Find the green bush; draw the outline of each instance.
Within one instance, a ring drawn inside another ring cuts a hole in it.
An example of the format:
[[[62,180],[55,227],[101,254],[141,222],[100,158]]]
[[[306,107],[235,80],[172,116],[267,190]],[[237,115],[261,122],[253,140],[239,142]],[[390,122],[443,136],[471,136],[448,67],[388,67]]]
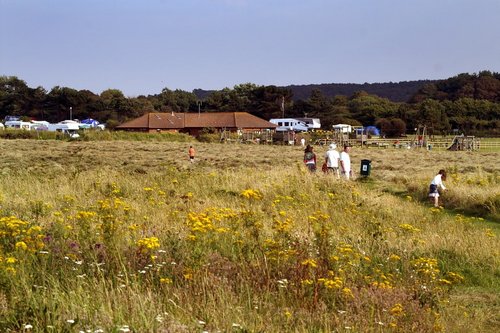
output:
[[[62,140],[69,139],[69,136],[62,133],[57,132],[41,131],[30,131],[15,129],[9,129],[5,130],[0,130],[0,138],[5,139],[27,139],[50,140]]]
[[[212,143],[220,142],[220,134],[216,133],[203,133],[198,136],[197,140],[201,142]]]

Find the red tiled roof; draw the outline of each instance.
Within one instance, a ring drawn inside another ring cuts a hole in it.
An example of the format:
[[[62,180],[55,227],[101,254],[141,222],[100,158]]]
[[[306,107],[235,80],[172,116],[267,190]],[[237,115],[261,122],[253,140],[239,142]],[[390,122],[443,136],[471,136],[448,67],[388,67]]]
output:
[[[195,128],[250,128],[254,129],[265,128],[276,128],[276,125],[245,112],[210,112],[206,113],[149,113],[118,126],[117,129],[172,129]]]
[[[149,113],[140,117],[124,123],[116,127],[119,129],[175,129],[184,128],[184,114],[180,113]]]

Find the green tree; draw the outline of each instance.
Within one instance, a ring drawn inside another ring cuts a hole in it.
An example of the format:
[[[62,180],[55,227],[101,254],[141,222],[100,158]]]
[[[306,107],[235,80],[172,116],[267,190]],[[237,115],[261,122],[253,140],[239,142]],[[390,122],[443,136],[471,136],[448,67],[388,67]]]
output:
[[[30,90],[25,81],[19,79],[15,76],[0,76],[0,110],[2,118],[8,115],[15,115],[19,116],[24,115],[28,108],[29,100]]]
[[[47,112],[46,120],[53,122],[61,121],[67,119],[72,115],[73,118],[78,118],[80,115],[81,109],[85,102],[81,95],[74,89],[66,87],[62,87],[56,86],[48,93],[45,100],[44,107]]]
[[[292,108],[292,94],[291,90],[274,86],[259,86],[254,89],[251,95],[249,109],[244,110],[252,114],[267,120],[274,118],[281,118],[283,114],[288,115]]]
[[[425,125],[428,127],[432,128],[435,133],[447,133],[451,128],[448,117],[447,116],[442,102],[436,100],[428,99],[420,104],[419,111],[417,115],[417,119],[421,125]]]
[[[205,104],[207,109],[218,110],[223,110],[224,106],[225,106],[229,105],[231,98],[231,89],[227,88],[225,88],[219,91],[215,91],[210,94],[203,103]]]
[[[380,118],[375,123],[377,127],[381,129],[381,134],[386,136],[389,137],[399,137],[405,134],[406,132],[406,124],[402,119],[398,118],[386,119],[388,118]]]
[[[173,91],[165,87],[155,100],[154,106],[157,111],[166,112],[170,111],[179,112],[185,112],[194,111],[197,107],[197,100],[196,96],[192,93],[177,89]]]
[[[390,101],[387,99],[372,95],[361,92],[353,96],[353,97],[349,102],[349,107],[353,118],[365,125],[373,125],[378,118],[391,118],[396,115],[398,108],[398,104]]]

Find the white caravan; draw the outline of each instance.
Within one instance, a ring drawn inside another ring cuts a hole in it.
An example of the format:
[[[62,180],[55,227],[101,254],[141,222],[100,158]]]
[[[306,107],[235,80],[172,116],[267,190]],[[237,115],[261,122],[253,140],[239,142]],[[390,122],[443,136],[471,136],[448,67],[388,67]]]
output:
[[[334,131],[344,133],[351,133],[352,131],[352,126],[347,124],[335,124],[337,125],[333,125],[332,127]]]
[[[70,137],[74,138],[78,138],[79,136],[78,132],[79,128],[79,123],[75,121],[70,120],[66,120],[58,123],[52,124],[48,124],[48,131],[55,131],[64,133],[69,134]]]
[[[294,118],[305,123],[309,129],[320,129],[321,127],[320,119],[318,118]]]
[[[79,128],[79,123],[74,121],[68,120],[53,124],[46,121],[33,121],[27,122],[18,120],[5,121],[5,127],[8,129],[19,129],[31,131],[31,130],[44,131],[48,131],[61,132],[67,134],[73,138],[78,138],[79,136],[78,132]]]
[[[302,121],[298,120],[294,118],[282,118],[278,119],[271,119],[268,121],[278,126],[275,130],[279,132],[282,131],[282,132],[286,131],[305,132],[309,129],[306,123]]]
[[[10,121],[6,121],[5,123],[5,127],[8,128],[13,129],[32,130],[43,130],[43,125],[38,123],[28,122],[23,121],[19,120],[12,120]]]

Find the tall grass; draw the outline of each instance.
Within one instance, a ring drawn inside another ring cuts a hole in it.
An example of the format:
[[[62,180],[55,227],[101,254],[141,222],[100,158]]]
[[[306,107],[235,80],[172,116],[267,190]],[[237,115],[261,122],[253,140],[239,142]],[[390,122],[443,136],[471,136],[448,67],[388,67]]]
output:
[[[498,194],[498,172],[494,161],[499,155],[423,152],[354,151],[352,158],[355,166],[362,157],[372,159],[372,177],[363,181],[344,182],[322,174],[310,175],[301,164],[301,148],[248,145],[197,144],[197,161],[191,165],[187,156],[188,144],[169,142],[50,142],[15,140],[2,142],[0,168],[0,331],[134,331],[139,332],[248,331],[429,332],[433,331],[481,332],[498,330],[499,252],[498,230],[493,218],[498,211],[498,201],[483,206]],[[442,196],[445,209],[434,209],[425,201],[426,184],[441,167],[450,169],[449,191]],[[470,193],[472,203],[454,199]]]

